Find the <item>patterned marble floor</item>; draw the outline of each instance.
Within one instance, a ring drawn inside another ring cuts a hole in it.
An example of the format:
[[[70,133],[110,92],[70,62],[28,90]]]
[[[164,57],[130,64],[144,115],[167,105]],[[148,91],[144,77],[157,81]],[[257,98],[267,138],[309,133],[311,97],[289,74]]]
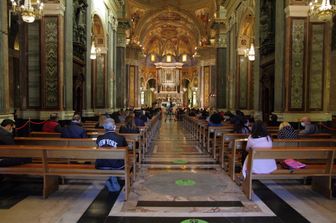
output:
[[[167,216],[195,217],[238,216],[274,216],[274,213],[256,197],[253,201],[249,201],[238,186],[234,183],[220,167],[216,161],[198,147],[196,141],[176,122],[167,122],[162,124],[161,128],[153,143],[151,153],[146,155],[141,172],[132,188],[129,200],[124,203],[120,198],[111,211],[109,216]]]
[[[336,223],[336,199],[327,199],[312,191],[310,186],[306,186],[292,180],[284,181],[256,181],[253,186],[255,194],[252,201],[247,200],[240,187],[233,183],[208,154],[202,152],[190,135],[182,129],[179,123],[172,121],[164,122],[152,145],[151,152],[147,156],[127,202],[123,202],[123,193],[109,193],[104,186],[104,181],[80,180],[70,180],[57,191],[45,200],[41,196],[41,181],[31,187],[21,187],[17,183],[11,184],[0,183],[0,223],[94,223],[188,223],[187,219],[199,219],[198,223],[250,222],[257,223],[278,223],[297,222]]]

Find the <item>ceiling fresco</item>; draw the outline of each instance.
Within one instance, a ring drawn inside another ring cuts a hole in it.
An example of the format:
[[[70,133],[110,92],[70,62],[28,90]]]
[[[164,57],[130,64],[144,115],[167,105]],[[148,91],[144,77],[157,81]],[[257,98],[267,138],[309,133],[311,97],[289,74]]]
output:
[[[211,21],[216,10],[216,0],[129,0],[126,5],[127,15],[131,22],[131,29],[126,33],[130,43],[142,47],[145,54],[155,54],[161,56],[169,55],[179,56],[183,54],[194,55],[196,47],[212,45],[210,39],[214,38],[216,33],[211,27]]]

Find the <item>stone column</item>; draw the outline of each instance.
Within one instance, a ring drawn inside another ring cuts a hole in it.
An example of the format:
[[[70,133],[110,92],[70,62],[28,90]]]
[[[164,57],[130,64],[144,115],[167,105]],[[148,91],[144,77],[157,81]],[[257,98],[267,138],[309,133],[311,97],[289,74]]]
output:
[[[255,60],[253,63],[253,94],[253,103],[254,117],[257,119],[262,119],[261,105],[260,98],[260,53],[259,49],[260,43],[259,38],[260,40],[260,0],[256,0],[255,13],[255,25],[254,29],[255,37],[255,48],[255,56],[256,54]]]
[[[127,92],[126,85],[127,87],[126,78],[126,35],[125,31],[130,27],[129,21],[125,19],[121,19],[118,21],[117,38],[117,53],[116,58],[117,62],[116,67],[116,84],[117,88],[116,97],[116,108],[123,108],[126,106]]]
[[[0,50],[0,67],[1,71],[0,74],[0,121],[5,118],[9,118],[13,119],[13,108],[10,107],[9,77],[8,54],[8,16],[7,1],[1,1],[0,4],[0,45],[1,45]]]
[[[108,26],[108,39],[107,43],[108,47],[108,54],[107,59],[108,57],[107,70],[107,106],[106,110],[111,113],[114,106],[113,99],[115,96],[113,91],[114,91],[113,85],[114,71],[114,62],[115,58],[113,52],[114,54],[114,43],[113,34],[114,18],[111,14],[109,17]]]
[[[73,0],[66,0],[64,29],[65,30],[64,41],[64,101],[64,112],[68,115],[66,116],[71,116],[73,113]]]
[[[82,115],[87,117],[94,116],[94,113],[92,107],[92,77],[91,72],[92,72],[91,68],[91,64],[92,62],[90,58],[91,47],[92,39],[91,40],[92,32],[92,17],[93,15],[91,14],[92,8],[92,1],[87,1],[88,8],[87,6],[86,23],[87,27],[86,32],[86,38],[87,36],[86,43],[86,50],[87,48],[86,55],[86,63],[85,84],[85,103],[84,108],[85,108]]]
[[[227,105],[227,99],[226,101],[227,96],[226,91],[227,67],[226,68],[227,53],[226,30],[226,20],[223,16],[223,18],[215,18],[212,28],[216,29],[217,31],[216,50],[216,98],[215,107],[218,108],[222,109],[227,108],[226,103]],[[218,14],[221,15],[220,13]]]
[[[284,1],[276,1],[276,5],[275,26],[275,53],[276,57],[275,61],[274,94],[274,111],[279,112],[284,110],[285,88],[284,89],[285,83],[284,55],[285,45],[285,15],[284,11],[285,3]]]

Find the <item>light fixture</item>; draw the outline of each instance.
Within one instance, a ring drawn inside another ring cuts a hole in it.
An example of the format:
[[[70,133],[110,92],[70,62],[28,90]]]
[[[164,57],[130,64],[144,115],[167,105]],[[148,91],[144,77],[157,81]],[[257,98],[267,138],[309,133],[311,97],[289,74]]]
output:
[[[182,57],[182,62],[187,62],[187,54],[183,54]]]
[[[167,55],[166,58],[166,62],[170,62],[169,63],[173,60],[172,59],[171,55]]]
[[[91,60],[95,60],[97,57],[97,49],[96,49],[94,40],[93,38],[92,42],[90,54],[90,58]]]
[[[156,59],[155,54],[151,54],[151,57],[150,58],[151,62],[155,62]]]
[[[32,5],[31,0],[24,0],[24,1],[23,5],[20,0],[11,0],[12,7],[12,11],[16,14],[21,15],[22,20],[25,22],[30,23],[32,23],[36,20],[34,19],[38,19],[41,17],[43,8],[44,7],[44,3],[39,0],[36,1],[36,4]]]
[[[323,21],[327,21],[332,18],[332,15],[336,12],[336,8],[335,5],[331,5],[330,0],[322,0],[321,4],[320,1],[316,0],[312,0],[309,4],[309,13],[308,11],[309,16],[317,17],[319,20]]]
[[[153,92],[156,90],[154,89],[156,88],[152,87],[149,89]]]
[[[254,45],[252,42],[249,49],[245,49],[245,57],[248,57],[249,62],[250,61],[254,61],[255,59],[255,50]]]
[[[187,90],[187,88],[184,87],[183,90],[185,93]]]

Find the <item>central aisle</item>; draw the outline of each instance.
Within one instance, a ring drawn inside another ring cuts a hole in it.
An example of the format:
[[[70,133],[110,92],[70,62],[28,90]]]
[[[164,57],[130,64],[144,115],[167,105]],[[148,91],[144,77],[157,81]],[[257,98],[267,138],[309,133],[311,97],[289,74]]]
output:
[[[205,220],[211,218],[211,222],[223,222],[224,217],[259,216],[275,216],[264,204],[257,199],[253,202],[248,200],[237,185],[232,181],[220,167],[217,162],[199,148],[196,141],[192,139],[190,134],[183,129],[180,122],[169,121],[163,123],[152,144],[150,153],[146,155],[143,165],[135,183],[133,184],[131,193],[128,201],[123,203],[123,197],[119,198],[110,213],[107,222],[180,222],[186,219],[192,218]],[[162,217],[166,217],[168,221],[163,221]],[[160,221],[155,217],[160,217]]]

